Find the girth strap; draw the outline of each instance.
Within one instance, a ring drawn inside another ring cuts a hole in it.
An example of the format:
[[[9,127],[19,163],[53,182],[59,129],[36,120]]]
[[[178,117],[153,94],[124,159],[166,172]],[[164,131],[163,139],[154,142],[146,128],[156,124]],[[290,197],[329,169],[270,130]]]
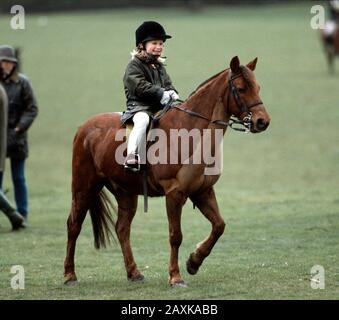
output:
[[[143,172],[143,188],[144,204],[144,212],[147,213],[148,211],[148,197],[147,180],[147,165],[146,165]]]

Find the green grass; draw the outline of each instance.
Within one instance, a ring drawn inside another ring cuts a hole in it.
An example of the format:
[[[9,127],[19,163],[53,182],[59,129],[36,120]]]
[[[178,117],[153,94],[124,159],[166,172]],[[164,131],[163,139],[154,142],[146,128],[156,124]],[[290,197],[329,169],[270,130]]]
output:
[[[292,6],[284,5],[241,8],[210,8],[198,13],[182,10],[122,10],[90,13],[84,12],[49,15],[46,27],[39,26],[40,15],[27,15],[26,31],[14,31],[9,28],[9,16],[0,16],[0,41],[22,47],[23,70],[31,78],[38,97],[40,114],[30,131],[30,157],[27,162],[27,174],[30,196],[30,228],[17,233],[10,232],[10,225],[4,216],[0,214],[0,299],[339,299],[339,247],[338,243],[339,215],[338,76],[329,76],[317,31],[310,28],[310,8],[308,4]],[[262,88],[261,95],[273,120],[268,131],[260,135],[246,135],[229,131],[224,142],[224,172],[216,187],[217,198],[227,225],[226,230],[196,276],[190,276],[185,269],[185,261],[195,245],[207,236],[210,230],[209,222],[188,203],[183,214],[183,242],[180,252],[180,264],[183,277],[189,284],[188,289],[172,290],[167,285],[167,265],[169,257],[167,222],[163,198],[150,199],[149,214],[143,214],[141,204],[132,229],[132,243],[136,260],[147,279],[142,285],[127,282],[121,251],[116,243],[102,251],[94,250],[90,219],[86,219],[77,244],[76,269],[80,284],[74,287],[64,287],[63,282],[63,264],[66,242],[66,221],[70,207],[71,145],[76,128],[90,115],[104,111],[124,110],[122,76],[134,43],[134,30],[143,20],[154,19],[163,23],[173,39],[166,42],[167,68],[183,99],[198,85],[210,76],[227,67],[231,58],[237,54],[244,64],[259,56],[256,74]],[[11,290],[11,265],[24,265],[26,278],[25,290]],[[325,268],[325,290],[313,290],[310,284],[310,269],[318,264]],[[13,200],[11,181],[7,171],[4,187],[11,187],[9,198]]]

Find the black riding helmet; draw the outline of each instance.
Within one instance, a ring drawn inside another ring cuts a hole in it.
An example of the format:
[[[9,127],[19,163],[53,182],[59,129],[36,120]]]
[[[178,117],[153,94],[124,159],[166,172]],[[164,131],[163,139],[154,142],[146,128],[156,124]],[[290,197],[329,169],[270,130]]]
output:
[[[141,43],[145,43],[146,41],[155,40],[161,40],[166,41],[166,39],[173,38],[169,35],[167,35],[162,25],[154,21],[145,21],[137,28],[135,32],[136,38],[136,46],[137,46]]]

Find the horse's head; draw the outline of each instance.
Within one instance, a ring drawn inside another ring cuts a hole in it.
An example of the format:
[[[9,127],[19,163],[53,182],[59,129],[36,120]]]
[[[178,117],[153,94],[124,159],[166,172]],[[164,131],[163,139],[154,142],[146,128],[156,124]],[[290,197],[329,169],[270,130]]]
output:
[[[228,112],[244,122],[250,129],[251,133],[257,133],[266,130],[270,122],[270,118],[259,95],[260,87],[256,81],[254,74],[255,66],[256,68],[257,58],[256,58],[245,66],[241,65],[237,56],[231,60],[230,65],[231,72],[228,79],[228,89],[225,96],[225,105],[227,106]]]

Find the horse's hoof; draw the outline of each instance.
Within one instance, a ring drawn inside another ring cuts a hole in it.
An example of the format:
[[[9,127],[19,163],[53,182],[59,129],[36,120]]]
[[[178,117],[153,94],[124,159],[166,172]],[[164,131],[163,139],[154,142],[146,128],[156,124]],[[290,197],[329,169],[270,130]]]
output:
[[[193,253],[191,253],[186,263],[186,268],[188,273],[192,275],[194,275],[198,272],[199,268],[199,265],[193,261],[193,257],[192,259]]]
[[[69,281],[65,281],[64,284],[68,286],[75,286],[79,284],[80,283],[76,280],[73,280]]]
[[[67,285],[71,286],[74,285],[78,284],[78,282],[77,278],[75,274],[70,275],[66,276],[65,277],[64,284]]]
[[[171,288],[187,288],[188,286],[186,282],[182,280],[179,282],[172,283],[170,284]]]
[[[143,283],[145,281],[145,277],[141,274],[138,275],[133,277],[128,278],[129,281],[134,282],[139,282]]]

